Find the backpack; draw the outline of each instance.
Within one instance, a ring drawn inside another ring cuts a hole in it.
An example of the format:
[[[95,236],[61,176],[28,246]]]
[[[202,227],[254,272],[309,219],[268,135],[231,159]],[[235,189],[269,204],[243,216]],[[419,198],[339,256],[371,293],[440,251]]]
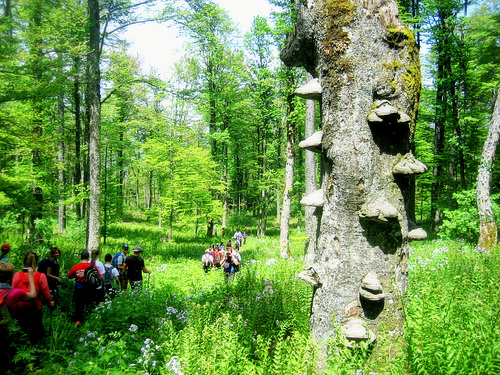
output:
[[[108,288],[110,288],[112,284],[113,278],[112,269],[113,271],[114,267],[108,267],[104,266],[105,270],[104,279],[105,286]]]
[[[219,264],[221,260],[221,257],[219,252],[217,250],[214,254],[213,259],[215,260],[213,261],[215,264]]]
[[[85,269],[84,274],[85,282],[85,286],[90,289],[93,290],[97,289],[101,286],[102,286],[101,282],[101,278],[99,274],[99,272],[95,266],[92,262],[91,265]]]
[[[123,254],[119,252],[115,254],[112,259],[112,263],[115,268],[118,268],[118,259],[120,256],[124,258],[123,259],[125,258]],[[123,265],[123,260],[122,263]]]
[[[45,258],[41,260],[38,265],[37,271],[42,273],[47,274],[47,271],[48,267],[52,267],[54,263],[50,258]]]
[[[10,321],[12,318],[6,304],[6,298],[8,295],[8,294],[14,289],[10,288],[9,289],[7,292],[0,296],[0,320],[1,322],[4,318]]]

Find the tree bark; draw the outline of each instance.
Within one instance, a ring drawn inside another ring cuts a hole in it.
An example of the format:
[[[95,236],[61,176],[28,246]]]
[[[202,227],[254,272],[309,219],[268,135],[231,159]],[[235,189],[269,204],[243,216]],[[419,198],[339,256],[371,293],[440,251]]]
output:
[[[59,233],[66,233],[66,206],[64,203],[65,199],[64,195],[65,187],[65,171],[63,167],[65,163],[65,146],[64,137],[65,133],[64,128],[64,99],[62,93],[59,98],[58,107],[59,130],[60,136],[58,146],[58,159],[59,169],[58,173],[59,185],[59,194],[58,219],[58,229]]]
[[[319,193],[302,201],[306,204],[314,205],[321,214],[311,267],[300,273],[299,277],[315,286],[311,311],[311,331],[321,348],[320,367],[325,365],[328,341],[340,332],[353,347],[359,340],[371,343],[391,341],[391,334],[403,332],[402,294],[406,286],[409,226],[405,204],[405,197],[411,197],[410,184],[405,180],[414,176],[399,174],[392,169],[412,151],[421,80],[420,63],[415,38],[409,29],[399,22],[397,4],[391,0],[377,0],[369,2],[358,0],[329,1],[319,0],[306,2],[296,1],[299,6],[294,31],[280,57],[288,66],[302,66],[320,81],[322,88],[321,104],[322,126],[321,154],[322,158],[322,184]],[[383,357],[387,352],[374,346],[373,354]]]
[[[42,82],[43,71],[42,64],[43,57],[42,46],[42,38],[40,31],[42,24],[42,2],[39,0],[31,2],[30,18],[31,17],[29,30],[30,36],[29,48],[31,57],[31,66],[34,85],[34,94],[32,102],[33,118],[33,133],[34,139],[41,139],[43,132],[43,124],[42,115],[44,111],[42,105],[43,101]],[[30,210],[27,235],[27,241],[41,241],[41,234],[37,232],[36,221],[42,219],[43,215],[43,193],[41,185],[35,178],[32,188],[33,203]],[[32,163],[35,170],[42,168],[42,151],[36,144],[32,152]]]
[[[101,197],[100,174],[100,144],[101,128],[100,117],[101,113],[100,100],[100,69],[99,67],[100,57],[99,0],[88,0],[88,12],[90,29],[89,42],[88,69],[88,76],[89,132],[89,183],[90,189],[87,232],[87,251],[99,250],[100,246],[100,221]]]
[[[75,153],[73,183],[74,181],[74,189],[73,193],[78,196],[81,192],[82,183],[83,181],[82,177],[81,154],[81,139],[82,133],[81,122],[80,78],[80,59],[75,57],[74,63],[75,79],[73,85],[74,111],[75,125]],[[83,216],[82,211],[82,203],[78,200],[76,201],[75,208],[77,220],[81,220]]]
[[[308,240],[306,245],[304,261],[306,265],[311,265],[314,260],[314,251],[316,244],[315,242],[318,225],[318,218],[315,214],[317,208],[313,206],[305,206],[305,229]],[[305,194],[308,195],[317,190],[316,171],[316,161],[315,152],[307,149],[305,151]],[[316,112],[315,108],[316,104],[314,99],[306,99],[305,139],[306,139],[313,135],[315,131],[315,116]],[[311,81],[313,77],[310,73],[306,73],[307,81]]]
[[[490,186],[492,167],[500,135],[500,88],[497,93],[496,101],[491,121],[487,138],[484,143],[481,161],[478,172],[476,192],[479,217],[480,223],[478,247],[488,252],[497,245],[498,237],[497,225],[494,216],[490,194]]]
[[[283,204],[280,225],[280,254],[282,259],[292,259],[289,243],[289,223],[291,215],[291,202],[293,187],[293,179],[295,155],[295,121],[292,115],[294,111],[294,99],[292,94],[290,93],[287,98],[287,102],[288,106],[287,111],[288,113],[286,122],[287,126],[287,148],[286,155],[285,178],[285,183],[283,195]],[[293,86],[293,78],[291,75],[290,68],[287,68],[288,82],[288,86],[291,90]]]

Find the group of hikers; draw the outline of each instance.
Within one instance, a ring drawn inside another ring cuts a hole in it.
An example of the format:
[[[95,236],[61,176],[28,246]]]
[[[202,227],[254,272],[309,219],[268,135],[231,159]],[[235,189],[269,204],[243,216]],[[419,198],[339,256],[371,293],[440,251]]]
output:
[[[49,257],[40,260],[35,252],[28,252],[24,257],[22,270],[17,272],[9,260],[10,244],[3,244],[1,248],[0,265],[0,332],[3,337],[6,322],[17,320],[21,328],[27,335],[32,344],[37,345],[44,334],[42,319],[42,304],[46,305],[51,309],[59,303],[59,290],[62,284],[59,260],[61,256],[61,248],[51,247]],[[145,266],[144,261],[140,255],[144,251],[139,247],[134,247],[129,255],[129,247],[126,243],[114,256],[106,254],[102,264],[99,251],[81,251],[80,262],[71,267],[67,275],[67,279],[74,279],[73,303],[74,307],[73,321],[79,326],[85,319],[86,314],[92,307],[104,302],[105,298],[113,298],[118,290],[126,291],[129,284],[132,291],[142,289],[143,273],[152,273]],[[227,279],[238,272],[242,261],[240,250],[241,246],[246,243],[247,235],[238,231],[234,235],[234,246],[229,239],[225,246],[221,243],[213,244],[206,250],[202,257],[203,269],[207,272],[212,269],[223,269]],[[0,353],[4,345],[0,345]]]
[[[50,257],[39,261],[37,253],[31,252],[26,254],[23,261],[24,266],[22,270],[18,272],[9,260],[10,245],[4,243],[0,260],[0,307],[1,311],[0,320],[1,324],[0,331],[3,341],[6,328],[4,324],[17,319],[21,328],[26,333],[32,345],[37,345],[44,334],[42,319],[42,304],[46,304],[51,309],[57,304],[61,282],[59,259],[62,251],[57,247],[50,248]],[[99,251],[82,251],[80,255],[80,262],[73,266],[67,274],[67,279],[75,279],[75,283],[73,296],[74,310],[73,320],[79,327],[84,320],[86,311],[90,308],[104,302],[106,296],[113,298],[118,290],[126,290],[129,284],[132,290],[142,290],[142,273],[152,273],[145,266],[140,254],[143,250],[139,247],[134,247],[132,255],[128,255],[129,246],[124,244],[121,251],[112,256],[106,253],[103,264],[99,259]]]
[[[230,239],[225,245],[222,243],[211,244],[209,248],[207,248],[201,258],[203,268],[206,274],[211,270],[217,270],[222,268],[227,278],[231,277],[239,271],[242,260],[240,249],[246,242],[247,236],[246,232],[236,231],[233,237],[235,240],[233,245]]]

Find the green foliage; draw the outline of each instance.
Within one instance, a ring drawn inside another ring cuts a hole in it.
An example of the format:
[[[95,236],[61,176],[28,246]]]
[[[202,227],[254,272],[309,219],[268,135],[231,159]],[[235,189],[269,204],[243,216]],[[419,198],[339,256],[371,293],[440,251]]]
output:
[[[477,252],[464,242],[454,242],[436,241],[413,247],[410,258],[411,265],[410,281],[407,291],[406,323],[405,336],[408,342],[407,348],[409,372],[417,374],[491,374],[500,372],[500,343],[495,339],[500,333],[499,317],[500,313],[497,301],[500,297],[500,277],[497,270],[500,265],[500,259],[497,251],[488,256],[481,252]]]
[[[63,373],[67,374],[98,373],[105,367],[110,374],[146,372],[152,374],[180,371],[185,374],[204,373],[231,374],[313,374],[317,372],[318,349],[309,332],[309,317],[312,289],[294,276],[304,267],[300,262],[290,262],[279,259],[279,239],[272,237],[260,238],[250,237],[242,250],[243,266],[232,282],[227,282],[221,270],[213,270],[206,274],[202,271],[200,255],[213,238],[194,238],[183,230],[175,233],[171,243],[160,242],[161,229],[143,224],[117,223],[109,226],[108,241],[102,252],[114,254],[125,243],[143,246],[146,266],[154,271],[150,275],[144,274],[144,291],[121,293],[95,309],[79,330],[71,323],[73,283],[64,279],[56,310],[50,312],[44,307],[44,324],[47,333],[37,355],[21,334],[12,343],[10,355],[18,361],[10,369],[28,368],[30,373],[43,374]],[[360,346],[350,350],[341,339],[332,339],[324,372],[328,374],[351,374],[356,371],[399,374],[408,373],[448,374],[495,373],[499,369],[497,344],[499,311],[496,302],[499,298],[500,282],[497,270],[500,260],[494,251],[490,256],[475,252],[464,242],[437,241],[417,244],[411,249],[405,341],[397,337],[377,340],[377,345],[391,353],[391,362],[382,362],[372,355],[371,347]],[[77,234],[85,235],[79,225],[69,225],[77,232],[54,236],[55,244],[74,246],[83,240]],[[63,276],[78,260],[79,251],[63,248],[61,263]],[[305,238],[291,237],[293,257],[300,259]]]
[[[467,190],[452,194],[456,204],[456,208],[452,209],[445,209],[443,212],[444,216],[439,237],[452,240],[455,239],[461,239],[473,243],[477,243],[479,232],[479,226],[477,206],[475,190]],[[492,197],[493,211],[495,212],[499,212],[500,207],[497,202],[499,197],[498,195]]]

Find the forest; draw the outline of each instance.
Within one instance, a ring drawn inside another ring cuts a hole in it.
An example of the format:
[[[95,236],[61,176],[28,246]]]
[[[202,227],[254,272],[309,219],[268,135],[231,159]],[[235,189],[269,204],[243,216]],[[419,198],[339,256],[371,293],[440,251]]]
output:
[[[12,245],[10,260],[19,271],[26,251],[36,251],[44,258],[52,245],[62,247],[62,273],[75,264],[82,249],[101,249],[101,254],[117,252],[123,243],[146,248],[144,258],[153,270],[145,291],[130,305],[130,295],[122,294],[94,311],[85,329],[67,337],[74,329],[68,318],[71,301],[71,283],[64,281],[59,308],[43,314],[48,335],[41,355],[13,331],[11,373],[97,373],[104,368],[110,373],[201,373],[316,374],[318,349],[309,335],[308,315],[312,289],[294,276],[300,269],[307,239],[304,233],[305,207],[299,203],[306,190],[306,153],[297,144],[306,137],[306,103],[293,92],[308,81],[304,68],[288,68],[279,57],[296,20],[295,5],[302,1],[268,0],[275,8],[269,18],[255,17],[251,30],[243,36],[226,10],[211,0],[1,0],[0,11],[0,241]],[[393,362],[370,357],[370,348],[347,349],[337,342],[332,344],[323,372],[334,374],[368,373],[483,374],[500,372],[498,332],[499,255],[496,249],[487,256],[475,247],[480,238],[480,224],[476,191],[481,169],[491,173],[490,190],[492,209],[487,219],[495,223],[500,195],[499,163],[484,160],[483,151],[493,127],[500,80],[500,2],[496,0],[402,0],[398,2],[400,19],[411,28],[419,48],[422,67],[422,84],[414,141],[414,154],[430,171],[416,178],[412,219],[427,232],[428,240],[411,245],[410,274],[404,336],[386,344]],[[184,53],[167,80],[154,70],[146,71],[139,58],[131,54],[123,33],[132,25],[151,22],[177,27],[185,38]],[[234,283],[226,284],[215,271],[203,278],[199,257],[210,243],[226,241],[235,230],[246,230],[250,237],[242,252],[245,264]],[[288,257],[295,260],[287,262],[280,248],[283,214],[290,218]],[[314,118],[316,130],[321,128],[320,108],[316,103]],[[293,181],[287,180],[286,170],[292,160]],[[320,171],[320,159],[313,161]]]

